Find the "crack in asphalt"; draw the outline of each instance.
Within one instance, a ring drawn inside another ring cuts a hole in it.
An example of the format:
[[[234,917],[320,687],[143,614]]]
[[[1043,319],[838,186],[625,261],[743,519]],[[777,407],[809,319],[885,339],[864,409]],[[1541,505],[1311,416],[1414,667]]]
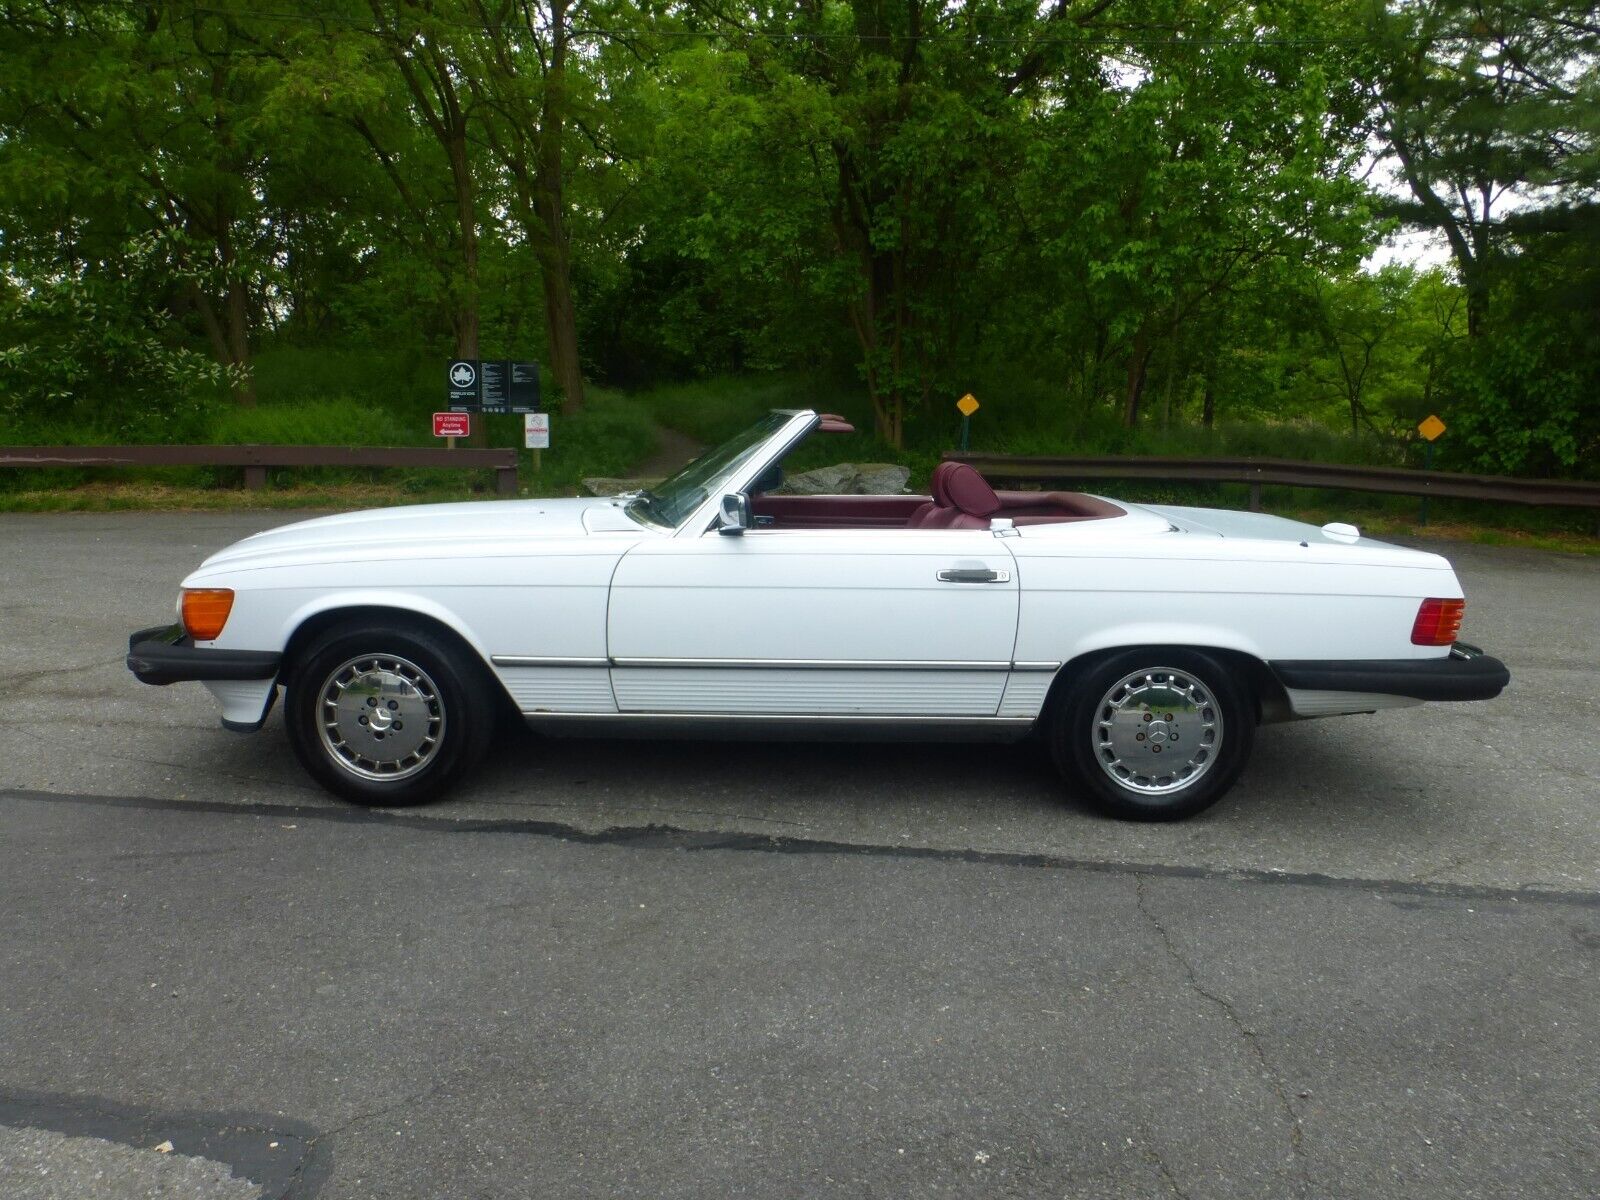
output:
[[[1143,1147],[1146,1156],[1151,1162],[1174,1195],[1180,1200],[1190,1200],[1190,1193],[1182,1187],[1162,1155],[1148,1140],[1149,1136],[1147,1131],[1146,1136],[1147,1140]]]
[[[644,850],[832,855],[905,859],[1148,877],[1359,891],[1386,898],[1402,896],[1456,901],[1551,904],[1600,910],[1600,892],[1523,886],[1513,887],[1354,877],[1254,868],[1238,868],[1073,858],[1053,854],[830,840],[777,834],[693,830],[658,824],[590,829],[557,821],[429,815],[405,810],[250,801],[234,802],[49,792],[35,789],[0,788],[0,800],[342,823],[385,825],[445,835],[513,835],[545,838],[574,844]]]
[[[1191,961],[1178,948],[1170,932],[1149,906],[1144,878],[1135,879],[1135,903],[1139,912],[1158,936],[1167,955],[1181,970],[1191,990],[1220,1010],[1249,1051],[1263,1079],[1268,1083],[1289,1123],[1289,1140],[1292,1161],[1296,1161],[1300,1195],[1311,1194],[1311,1183],[1303,1144],[1304,1126],[1302,1118],[1293,1105],[1281,1076],[1272,1066],[1261,1044],[1259,1035],[1245,1023],[1231,1000],[1203,985]]]
[[[313,1145],[344,1133],[356,1126],[409,1108],[432,1098],[459,1076],[453,1075],[436,1081],[421,1091],[386,1104],[382,1107],[356,1113],[338,1125],[318,1133],[308,1144]]]

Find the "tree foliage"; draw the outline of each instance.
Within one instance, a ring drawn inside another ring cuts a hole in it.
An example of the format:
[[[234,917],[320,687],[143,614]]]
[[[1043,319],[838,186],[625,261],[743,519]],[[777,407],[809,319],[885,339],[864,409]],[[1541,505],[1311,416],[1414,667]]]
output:
[[[1317,423],[1403,443],[1420,415],[1438,410],[1458,433],[1444,443],[1458,465],[1535,472],[1595,471],[1599,312],[1600,24],[1578,0],[914,0],[337,0],[256,7],[233,0],[12,0],[0,6],[0,309],[8,421],[40,410],[15,369],[50,343],[63,355],[47,392],[72,401],[136,343],[150,353],[149,373],[121,366],[117,403],[135,417],[165,385],[197,396],[223,382],[238,404],[253,402],[252,356],[265,347],[392,345],[431,353],[545,358],[567,409],[582,405],[585,376],[616,384],[780,367],[853,378],[886,443],[937,441],[953,397],[978,389],[994,427],[1039,443],[1073,428],[1252,420]],[[1450,249],[1450,271],[1364,267],[1385,235],[1401,227],[1434,231]]]

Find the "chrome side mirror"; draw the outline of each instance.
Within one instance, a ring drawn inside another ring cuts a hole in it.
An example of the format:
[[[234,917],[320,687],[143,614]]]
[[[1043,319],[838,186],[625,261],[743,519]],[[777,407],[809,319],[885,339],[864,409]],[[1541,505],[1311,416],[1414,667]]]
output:
[[[718,532],[724,535],[738,536],[752,526],[749,497],[743,493],[728,493],[723,496],[719,504]]]

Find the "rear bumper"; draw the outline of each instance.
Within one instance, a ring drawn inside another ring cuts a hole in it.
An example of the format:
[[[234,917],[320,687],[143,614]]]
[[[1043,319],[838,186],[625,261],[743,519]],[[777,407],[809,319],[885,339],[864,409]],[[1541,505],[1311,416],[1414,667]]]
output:
[[[276,678],[282,656],[275,652],[197,648],[179,624],[141,630],[130,635],[126,665],[140,682],[157,686],[187,681],[264,680]]]
[[[1284,687],[1293,691],[1347,692],[1373,696],[1396,696],[1422,701],[1465,701],[1489,699],[1499,695],[1511,680],[1506,665],[1476,647],[1457,642],[1447,657],[1410,660],[1311,660],[1273,661],[1270,667]]]

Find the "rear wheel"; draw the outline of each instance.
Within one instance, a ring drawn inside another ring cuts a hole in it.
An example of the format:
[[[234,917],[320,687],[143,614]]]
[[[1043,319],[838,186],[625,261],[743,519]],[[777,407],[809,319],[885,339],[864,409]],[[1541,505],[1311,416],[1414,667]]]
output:
[[[1255,730],[1254,706],[1247,688],[1215,658],[1197,651],[1153,649],[1122,651],[1097,661],[1074,685],[1055,712],[1049,733],[1053,755],[1060,770],[1098,810],[1119,818],[1152,821],[1178,820],[1209,808],[1230,788],[1249,757]]]
[[[285,719],[292,747],[306,770],[328,790],[352,802],[372,806],[406,806],[424,803],[439,796],[480,760],[490,741],[496,715],[475,663],[462,661],[462,653],[428,630],[351,626],[333,629],[312,644],[295,668],[286,692]]]

